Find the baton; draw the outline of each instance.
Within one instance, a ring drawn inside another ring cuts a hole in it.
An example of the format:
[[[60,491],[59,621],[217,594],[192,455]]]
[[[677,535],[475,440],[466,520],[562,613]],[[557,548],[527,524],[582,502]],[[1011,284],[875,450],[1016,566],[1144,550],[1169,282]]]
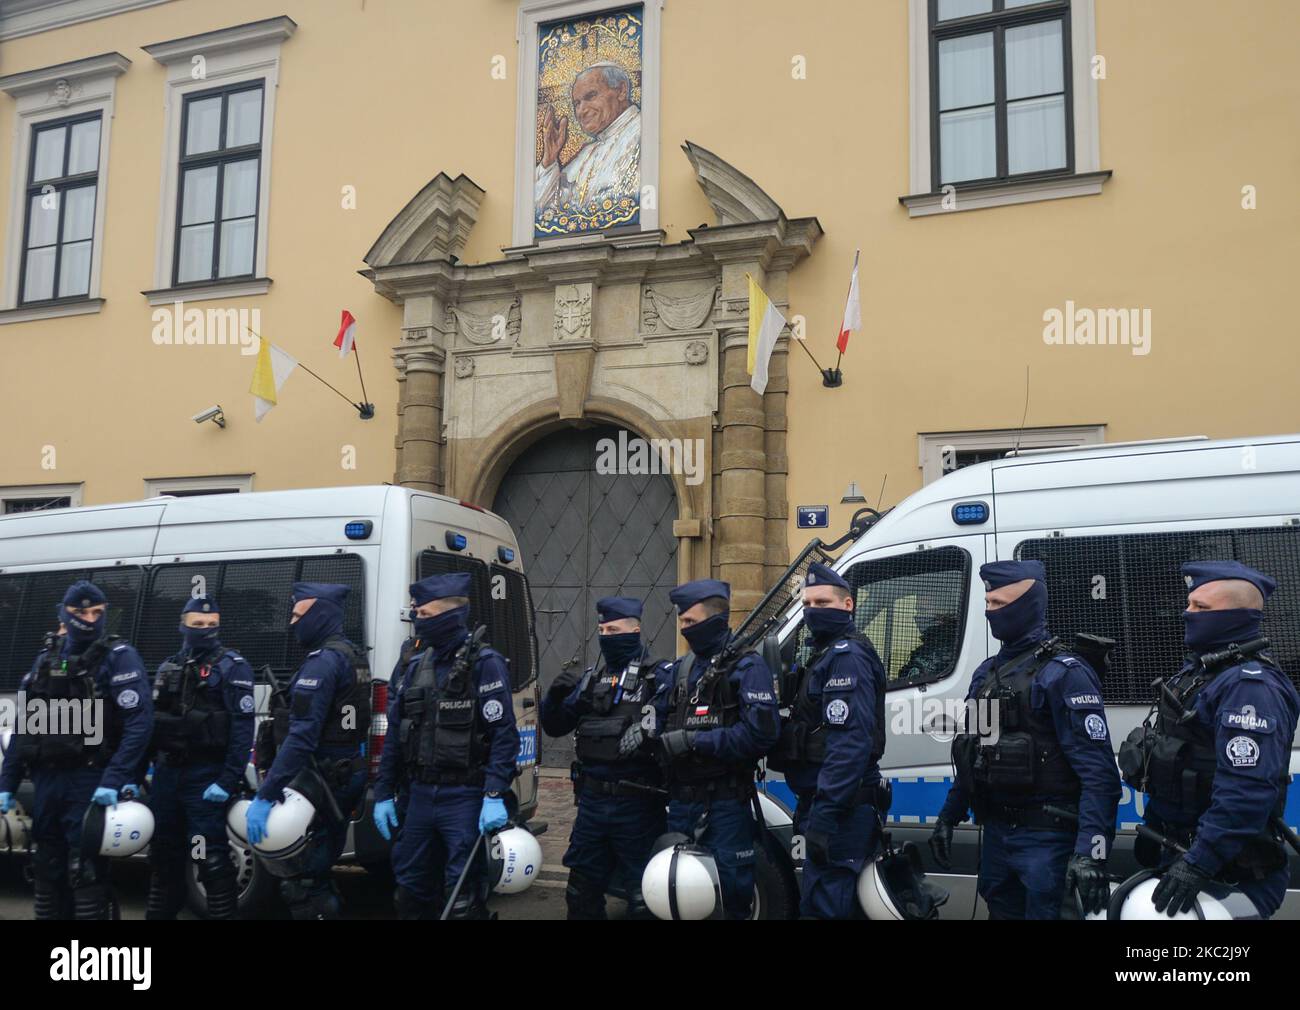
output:
[[[438,921],[446,921],[466,879],[475,857],[486,835],[481,832],[477,838],[447,902],[440,916]]]

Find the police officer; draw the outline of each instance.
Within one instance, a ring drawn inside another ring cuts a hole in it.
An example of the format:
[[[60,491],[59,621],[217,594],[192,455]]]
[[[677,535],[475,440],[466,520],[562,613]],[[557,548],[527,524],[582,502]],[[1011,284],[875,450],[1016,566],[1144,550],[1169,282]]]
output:
[[[107,919],[111,916],[112,902],[107,859],[98,855],[98,845],[83,854],[82,823],[90,803],[110,806],[140,789],[131,783],[146,751],[152,729],[153,709],[142,660],[132,645],[106,633],[107,599],[101,589],[86,580],[71,584],[62,600],[66,635],[57,639],[53,634],[20,685],[21,706],[27,718],[17,726],[0,773],[0,811],[12,808],[14,791],[30,769],[35,789],[32,826],[36,919],[67,918],[70,906],[76,919]],[[62,724],[67,716],[82,716],[83,725]],[[39,728],[32,724],[39,715],[43,720]]]
[[[804,837],[806,858],[801,883],[801,916],[812,918],[845,919],[862,918],[856,894],[857,878],[865,862],[873,857],[879,844],[880,815],[888,811],[887,794],[882,791],[879,762],[885,748],[885,671],[872,643],[855,628],[853,619],[854,597],[846,580],[825,565],[814,563],[808,568],[803,595],[803,617],[815,650],[805,669],[799,672],[798,685],[779,742],[768,758],[768,768],[784,772],[786,782],[796,794],[795,831]]]
[[[665,793],[661,787],[661,772],[650,745],[656,710],[650,702],[671,686],[671,662],[655,663],[641,636],[642,601],[630,597],[605,597],[596,602],[602,663],[581,673],[565,671],[555,679],[542,702],[539,722],[549,736],[564,736],[576,730],[576,760],[572,769],[577,813],[563,862],[570,871],[566,895],[569,920],[605,920],[605,891],[616,876],[627,895],[629,919],[652,919],[641,895],[641,880],[654,840],[665,831]]]
[[[780,726],[772,674],[753,651],[736,655],[729,626],[730,585],[708,578],[678,586],[669,594],[679,613],[679,628],[691,651],[673,664],[671,691],[659,695],[659,724],[664,727],[661,742],[669,788],[668,831],[693,835],[700,830],[699,844],[711,852],[716,862],[726,918],[743,920],[750,916],[754,885],[754,862],[759,826],[755,819],[755,765],[777,742]]]
[[[255,844],[263,839],[273,803],[283,798],[283,788],[294,785],[297,776],[318,774],[342,816],[317,806],[317,819],[311,845],[290,876],[281,880],[280,889],[294,919],[335,919],[340,915],[339,901],[330,873],[344,846],[349,816],[364,794],[366,765],[363,753],[370,722],[370,670],[363,650],[343,636],[344,603],[350,587],[323,583],[296,583],[292,588],[291,630],[299,644],[309,652],[290,682],[289,710],[269,721],[273,729],[274,759],[247,813],[247,839]],[[263,760],[264,736],[258,735],[259,761]]]
[[[253,741],[255,717],[253,672],[241,655],[222,646],[219,638],[220,610],[214,598],[201,596],[189,599],[181,611],[182,649],[159,666],[154,689],[155,721],[152,748],[157,757],[150,795],[156,830],[149,847],[151,874],[146,919],[174,919],[184,904],[186,858],[194,858],[205,893],[209,919],[234,919],[237,908],[237,881],[227,839],[225,809],[243,779]]]
[[[1284,899],[1290,876],[1286,852],[1276,830],[1286,799],[1291,744],[1300,714],[1300,695],[1269,653],[1261,632],[1262,608],[1277,585],[1272,578],[1233,560],[1184,563],[1182,570],[1190,593],[1184,617],[1188,662],[1159,689],[1154,734],[1147,733],[1147,750],[1138,753],[1141,775],[1133,776],[1133,744],[1145,734],[1139,727],[1121,749],[1121,765],[1130,784],[1149,793],[1145,823],[1188,850],[1179,856],[1141,837],[1134,853],[1144,864],[1168,866],[1152,896],[1155,910],[1172,915],[1192,909],[1198,892],[1212,880],[1233,884],[1249,897],[1264,918],[1272,915]]]
[[[399,789],[407,794],[403,824],[391,851],[397,887],[395,905],[402,919],[437,919],[481,836],[506,825],[519,745],[507,662],[499,653],[472,637],[468,626],[471,579],[466,572],[426,578],[410,586],[415,638],[403,651],[390,681],[389,742],[383,753],[375,789],[374,822],[386,840],[399,824],[395,795]],[[481,846],[449,914],[449,919],[489,919],[484,854]]]
[[[1104,866],[1113,841],[1116,811],[1122,790],[1112,750],[1098,676],[1080,657],[1062,648],[1046,627],[1047,592],[1043,565],[1036,561],[1003,561],[983,565],[980,572],[986,588],[986,618],[1002,649],[975,670],[967,697],[969,722],[972,700],[977,731],[960,734],[952,745],[957,776],[941,811],[930,842],[937,864],[948,869],[954,825],[965,820],[970,807],[984,830],[978,890],[988,904],[990,919],[1057,919],[1068,888],[1076,891],[1086,912],[1102,910],[1110,894]]]

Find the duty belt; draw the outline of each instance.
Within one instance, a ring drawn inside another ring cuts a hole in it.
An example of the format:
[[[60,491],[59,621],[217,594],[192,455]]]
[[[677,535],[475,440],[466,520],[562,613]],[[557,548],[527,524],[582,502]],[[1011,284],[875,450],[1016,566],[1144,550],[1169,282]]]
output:
[[[688,785],[682,784],[671,785],[668,791],[672,801],[686,803],[708,803],[715,800],[742,799],[749,799],[756,793],[755,780],[747,777],[743,779],[732,776],[717,779]]]
[[[603,780],[577,771],[573,776],[575,799],[580,795],[623,796],[635,796],[643,798],[653,799],[653,793],[660,789],[655,781],[645,777],[626,777],[619,780]]]
[[[1074,820],[1047,812],[1042,804],[1033,804],[1021,806],[994,803],[985,801],[980,803],[976,812],[978,820],[983,823],[993,822],[1009,827],[1020,827],[1051,830],[1073,833],[1077,830],[1077,809],[1075,805],[1065,803],[1055,804],[1062,809],[1070,811],[1076,815]]]
[[[414,775],[415,780],[422,784],[445,785],[465,785],[482,786],[485,782],[486,777],[483,769],[479,769],[460,771],[443,771],[431,769],[421,768]]]

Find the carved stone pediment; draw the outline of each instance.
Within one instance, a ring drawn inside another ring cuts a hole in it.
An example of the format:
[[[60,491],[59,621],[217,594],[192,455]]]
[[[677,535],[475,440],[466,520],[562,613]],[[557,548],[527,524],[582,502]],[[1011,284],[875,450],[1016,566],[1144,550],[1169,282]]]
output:
[[[392,220],[363,259],[372,268],[459,258],[475,221],[484,191],[462,173],[454,180],[440,172]]]
[[[715,212],[718,226],[746,223],[772,221],[785,217],[780,206],[749,177],[710,151],[688,141],[682,146],[697,174],[698,181]]]

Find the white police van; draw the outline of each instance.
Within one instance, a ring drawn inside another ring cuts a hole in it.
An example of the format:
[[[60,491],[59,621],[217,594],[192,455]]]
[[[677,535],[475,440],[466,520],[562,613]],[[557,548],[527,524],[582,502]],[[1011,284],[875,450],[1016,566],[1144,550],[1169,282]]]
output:
[[[1300,684],[1300,434],[1214,441],[1203,437],[1026,451],[952,472],[851,531],[853,542],[836,561],[830,561],[830,545],[812,542],[752,620],[780,619],[775,639],[767,639],[771,665],[778,647],[785,667],[806,647],[797,608],[788,604],[810,562],[830,562],[854,587],[856,625],[872,639],[887,671],[889,734],[881,769],[893,784],[894,800],[887,824],[895,843],[916,840],[929,860],[926,842],[952,780],[950,740],[973,670],[999,647],[988,632],[979,567],[994,560],[1038,559],[1048,574],[1050,630],[1068,643],[1076,633],[1095,633],[1117,641],[1102,681],[1112,739],[1116,747],[1149,712],[1153,679],[1177,671],[1183,657],[1181,616],[1187,602],[1180,564],[1193,559],[1235,559],[1270,574],[1279,585],[1265,609],[1264,628],[1280,667]],[[973,917],[980,831],[968,822],[954,834],[954,873],[938,878],[952,893],[944,917]],[[1145,799],[1126,786],[1118,815],[1119,833],[1110,869],[1126,875],[1137,868],[1130,851]],[[788,788],[775,777],[766,783],[768,823],[780,837],[790,837],[789,821],[777,808],[793,803]],[[1300,756],[1293,741],[1286,823],[1300,826]],[[1300,891],[1293,889],[1278,915],[1300,918]],[[1300,886],[1300,862],[1292,855],[1293,888]]]
[[[151,673],[178,648],[181,605],[197,590],[214,594],[222,607],[222,644],[239,651],[257,672],[259,713],[266,714],[270,693],[266,667],[284,686],[304,656],[288,628],[290,587],[297,581],[349,584],[344,634],[367,647],[374,681],[369,760],[375,769],[386,738],[387,683],[408,631],[409,584],[418,577],[464,571],[472,576],[471,622],[488,626],[488,641],[509,660],[521,743],[515,787],[524,819],[533,815],[537,802],[537,650],[532,602],[515,535],[505,520],[477,506],[440,495],[392,486],[362,486],[155,499],[137,502],[0,516],[0,696],[11,698],[54,624],[56,606],[70,582],[90,578],[109,598],[109,631],[134,643]],[[343,860],[386,871],[388,848],[371,822],[371,795],[351,829]],[[259,906],[271,883],[246,851],[240,865],[241,911]],[[21,821],[13,821],[0,839],[0,852],[25,835]]]

